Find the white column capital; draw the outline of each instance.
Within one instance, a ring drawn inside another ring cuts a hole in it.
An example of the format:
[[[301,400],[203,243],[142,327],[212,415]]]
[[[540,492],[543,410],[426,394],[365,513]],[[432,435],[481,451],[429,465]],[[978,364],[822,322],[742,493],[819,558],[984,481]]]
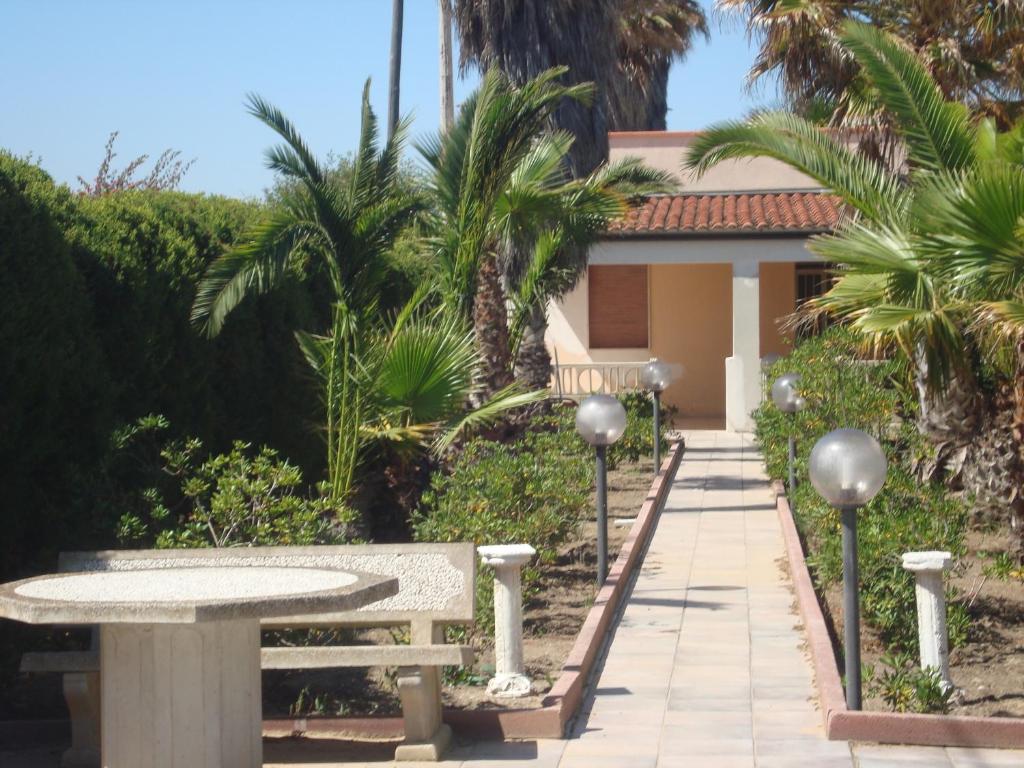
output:
[[[921,551],[904,553],[902,557],[902,565],[904,569],[914,572],[925,572],[929,571],[944,572],[950,570],[952,565],[952,553],[943,551]]]
[[[508,545],[485,545],[477,547],[477,552],[480,556],[483,563],[496,568],[511,567],[520,567],[530,560],[536,553],[536,549],[527,544],[510,544]]]

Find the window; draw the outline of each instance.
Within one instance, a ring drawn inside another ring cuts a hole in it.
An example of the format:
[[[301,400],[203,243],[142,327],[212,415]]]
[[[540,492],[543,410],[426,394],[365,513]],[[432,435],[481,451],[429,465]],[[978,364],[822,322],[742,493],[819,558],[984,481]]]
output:
[[[590,348],[646,348],[648,344],[648,284],[647,265],[599,265],[590,267],[588,275],[589,325]]]
[[[806,302],[823,294],[831,288],[834,281],[834,265],[821,262],[810,262],[795,264],[796,284],[796,304],[798,309]],[[799,338],[803,338],[820,333],[828,326],[828,321],[825,315],[819,315],[813,324],[804,322],[797,326],[797,333]]]

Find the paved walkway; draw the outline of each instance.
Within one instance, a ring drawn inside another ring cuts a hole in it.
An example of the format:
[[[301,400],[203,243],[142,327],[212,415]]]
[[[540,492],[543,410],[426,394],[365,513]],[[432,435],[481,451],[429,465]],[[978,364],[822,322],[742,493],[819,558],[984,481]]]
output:
[[[687,450],[595,686],[569,740],[477,745],[455,749],[442,765],[481,768],[959,768],[1024,768],[1024,752],[859,745],[826,741],[789,578],[779,564],[785,555],[774,503],[759,457],[748,438],[717,431],[687,432]],[[291,753],[283,765],[354,766],[358,763],[332,763],[327,755],[304,759]],[[271,749],[267,765],[276,763]]]

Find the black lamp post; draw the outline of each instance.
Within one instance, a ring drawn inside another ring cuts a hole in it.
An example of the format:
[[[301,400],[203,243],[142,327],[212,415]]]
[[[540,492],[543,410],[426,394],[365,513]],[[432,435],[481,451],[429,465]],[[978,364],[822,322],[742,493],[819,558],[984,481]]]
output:
[[[591,445],[595,447],[596,457],[597,547],[598,564],[597,580],[598,588],[603,586],[607,572],[607,472],[606,449],[623,435],[626,427],[626,412],[622,405],[615,397],[604,394],[590,395],[582,402],[577,410],[575,423],[578,433]]]
[[[657,475],[660,469],[660,394],[669,386],[672,376],[672,371],[668,364],[653,357],[641,370],[640,381],[642,388],[652,393],[653,401],[653,422],[654,442],[653,446],[654,474]]]
[[[840,510],[842,527],[844,643],[847,705],[850,710],[861,710],[861,680],[856,512],[876,495],[886,480],[887,462],[879,442],[866,433],[855,429],[837,429],[823,436],[813,447],[809,462],[809,474],[812,485],[830,505]]]
[[[771,394],[773,402],[780,411],[791,414],[790,420],[788,442],[788,480],[789,494],[791,501],[795,490],[795,414],[805,406],[806,402],[804,398],[798,394],[797,388],[800,380],[799,374],[784,374],[776,379],[771,388]]]

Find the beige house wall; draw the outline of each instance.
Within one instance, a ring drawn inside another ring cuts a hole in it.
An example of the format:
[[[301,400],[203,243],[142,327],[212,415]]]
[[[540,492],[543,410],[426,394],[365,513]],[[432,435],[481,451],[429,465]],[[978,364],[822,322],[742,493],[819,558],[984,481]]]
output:
[[[660,264],[651,266],[651,321],[650,334],[652,355],[672,363],[681,363],[684,368],[684,376],[672,384],[664,395],[665,402],[678,408],[680,417],[725,417],[725,358],[731,354],[732,314],[732,268],[725,264]]]
[[[724,419],[726,391],[725,359],[732,354],[732,265],[727,263],[711,264],[659,264],[649,265],[649,348],[613,349],[589,349],[589,315],[587,282],[585,275],[573,291],[549,306],[547,339],[550,350],[560,363],[641,362],[655,356],[672,363],[681,363],[685,369],[685,376],[665,392],[665,401],[678,408],[681,417]],[[793,262],[769,263],[759,264],[760,306],[759,319],[761,355],[787,353],[791,336],[780,332],[777,322],[795,309],[795,270]]]
[[[639,157],[650,166],[674,175],[680,184],[679,192],[754,192],[759,190],[820,189],[819,183],[778,161],[768,158],[726,160],[718,164],[698,179],[695,174],[681,169],[683,161],[698,134],[690,132],[614,132],[609,134],[609,161],[613,162],[628,157]]]
[[[786,317],[793,313],[796,306],[796,280],[794,263],[761,263],[759,267],[760,277],[760,353],[761,357],[771,354],[786,355],[791,349],[793,336],[791,332],[783,332],[779,327]]]

